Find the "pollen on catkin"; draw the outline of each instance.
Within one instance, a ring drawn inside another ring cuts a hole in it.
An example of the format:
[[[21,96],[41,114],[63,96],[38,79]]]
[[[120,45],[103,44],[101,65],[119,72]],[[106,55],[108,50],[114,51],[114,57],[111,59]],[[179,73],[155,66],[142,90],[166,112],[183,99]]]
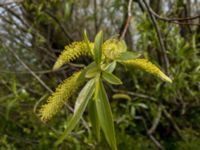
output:
[[[103,54],[106,58],[111,59],[111,60],[116,58],[119,54],[126,51],[127,49],[125,42],[122,40],[114,39],[110,39],[106,41],[105,41],[102,48],[103,50]]]
[[[90,57],[91,53],[90,51],[87,47],[86,43],[82,41],[83,42],[73,42],[72,44],[65,46],[65,48],[63,52],[61,53],[53,67],[53,70],[57,70],[58,69],[63,65],[80,57],[81,56],[87,56],[89,55]],[[88,45],[92,48],[94,44],[92,43],[91,43]]]
[[[149,73],[158,77],[167,82],[173,83],[172,82],[172,80],[167,76],[156,66],[146,59],[132,59],[134,60],[129,60],[123,61],[124,64],[131,67],[135,67],[143,70]]]
[[[41,119],[41,120],[45,122],[49,120],[61,109],[64,104],[77,90],[81,84],[78,80],[77,82],[77,80],[80,74],[80,71],[73,74],[73,75],[66,79],[57,87],[55,91],[48,99],[46,104],[42,105],[41,109],[39,111],[39,115]]]

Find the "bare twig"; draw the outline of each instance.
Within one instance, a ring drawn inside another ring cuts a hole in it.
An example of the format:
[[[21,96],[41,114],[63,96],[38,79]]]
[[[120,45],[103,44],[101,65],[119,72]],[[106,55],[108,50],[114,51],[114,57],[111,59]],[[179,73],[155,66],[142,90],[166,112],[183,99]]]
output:
[[[125,26],[124,27],[124,28],[120,37],[120,39],[123,39],[124,38],[127,31],[132,17],[131,12],[131,10],[132,0],[129,0],[128,7],[128,15]]]
[[[157,141],[159,140],[155,140],[157,139],[151,134],[149,134],[150,139],[152,140],[154,144],[159,148],[157,149],[164,150],[166,149],[160,144],[161,143]]]
[[[163,113],[168,120],[170,121],[174,128],[177,132],[180,137],[183,138],[181,134],[181,130],[180,129],[172,117],[170,113],[169,114],[165,108],[163,108]]]
[[[66,39],[67,37],[69,41],[72,42],[73,42],[73,40],[69,33],[66,31],[64,27],[58,19],[58,18],[48,11],[43,11],[52,18],[59,26],[62,31],[66,37]]]
[[[171,18],[163,17],[159,15],[149,6],[149,9],[152,14],[157,18],[164,21],[178,23],[178,25],[181,21],[182,24],[182,21],[187,21],[196,19],[200,19],[200,15],[195,16],[191,17],[181,18]],[[179,22],[177,22],[178,20]]]
[[[6,0],[2,2],[0,2],[0,6],[4,6],[9,5],[15,3],[22,3],[24,1],[22,0]]]
[[[142,121],[146,130],[147,134],[152,141],[159,150],[165,150],[165,149],[161,144],[153,135],[148,132],[148,128],[145,120],[143,117],[137,119],[143,120]]]
[[[150,8],[146,1],[147,0],[143,0],[144,3],[147,9],[148,13],[149,14],[153,24],[155,28],[156,32],[160,45],[162,53],[162,55],[164,62],[164,68],[167,75],[168,73],[169,61],[167,56],[166,51],[162,37],[161,33],[155,18],[154,15],[153,16],[150,10]]]
[[[15,17],[23,24],[27,27],[29,27],[27,23],[25,22],[23,18],[21,18],[21,16],[11,9],[7,7],[1,6],[0,7],[4,8],[4,9]]]
[[[155,118],[153,122],[152,127],[148,130],[148,134],[153,134],[155,131],[160,121],[160,119],[162,115],[162,107],[164,106],[160,105],[159,104],[158,109],[157,116]]]
[[[37,82],[41,82],[39,83],[44,87],[51,93],[54,92],[38,77],[40,76],[36,76],[38,75],[30,69],[17,54],[17,53],[12,50],[13,49],[7,48],[15,57],[24,67],[25,68],[39,81]],[[81,119],[81,120],[84,126],[89,130],[89,128],[86,121],[82,118]],[[67,108],[72,112],[74,112],[73,108],[67,104],[66,103]]]
[[[97,0],[94,0],[94,23],[95,33],[99,32],[98,31],[98,23],[97,20],[98,22],[97,17],[97,13],[98,15],[97,8]]]
[[[30,72],[30,75],[31,73],[33,77],[34,76],[42,86],[50,92],[52,93],[53,91],[46,85],[47,84],[43,82],[38,75],[29,68],[17,54],[17,53],[8,47],[7,48],[15,57],[24,67],[25,68]]]

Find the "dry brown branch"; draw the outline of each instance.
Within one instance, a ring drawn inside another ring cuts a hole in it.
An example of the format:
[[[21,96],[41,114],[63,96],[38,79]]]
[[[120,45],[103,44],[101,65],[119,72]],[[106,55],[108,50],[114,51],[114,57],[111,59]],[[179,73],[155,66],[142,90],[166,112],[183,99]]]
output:
[[[132,17],[131,12],[131,10],[132,0],[129,0],[128,7],[128,16],[123,30],[121,36],[120,34],[120,39],[123,39],[124,38],[127,31]]]

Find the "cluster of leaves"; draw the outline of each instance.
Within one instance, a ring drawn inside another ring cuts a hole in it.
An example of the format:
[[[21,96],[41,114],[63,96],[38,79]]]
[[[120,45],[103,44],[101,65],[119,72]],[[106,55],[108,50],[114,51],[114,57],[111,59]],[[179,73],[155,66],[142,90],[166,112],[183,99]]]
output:
[[[118,64],[114,72],[123,82],[123,85],[117,86],[111,85],[103,81],[109,99],[113,114],[118,149],[128,149],[132,150],[134,144],[134,149],[156,149],[156,145],[151,140],[146,130],[152,126],[158,115],[158,108],[161,103],[170,118],[162,111],[158,126],[152,135],[166,149],[190,149],[199,150],[200,117],[199,100],[200,95],[199,52],[200,47],[199,42],[199,26],[180,25],[176,25],[168,23],[158,22],[167,51],[167,55],[170,63],[169,74],[173,79],[173,84],[164,85],[160,82],[156,82],[151,76],[135,69],[126,69]],[[95,9],[90,0],[78,1],[72,0],[66,1],[52,0],[48,1],[42,0],[27,0],[22,3],[12,4],[5,8],[1,7],[1,43],[14,50],[27,65],[48,85],[53,89],[62,79],[76,70],[79,70],[78,65],[66,65],[67,69],[54,72],[48,70],[55,61],[56,55],[65,45],[71,43],[67,34],[76,42],[81,38],[81,34],[82,29],[87,28],[92,39],[100,27],[104,32],[104,37],[109,37],[119,32],[120,27],[127,11],[127,2],[118,0],[104,1],[99,1],[101,4]],[[70,120],[71,115],[68,111],[68,107],[64,106],[57,115],[57,119],[53,119],[47,123],[41,123],[31,109],[37,107],[49,94],[47,90],[41,86],[39,82],[33,77],[21,65],[6,48],[1,47],[0,52],[0,117],[0,149],[52,149],[53,144],[60,136],[69,123],[66,119]],[[156,33],[152,25],[147,16],[142,18],[142,12],[135,1],[134,1],[132,14],[134,18],[131,23],[126,39],[127,47],[132,47],[143,54],[145,58],[153,60],[155,64],[164,65],[159,61],[161,58],[157,53],[160,49]],[[92,123],[88,114],[89,107],[85,113],[84,118],[88,122],[81,121],[70,134],[74,136],[67,136],[65,141],[59,146],[59,149],[109,149],[105,139],[101,138],[100,143],[92,136],[95,131],[91,133],[90,128],[85,128]],[[180,17],[178,14],[183,14],[185,7],[176,5],[185,1],[167,1],[162,1],[162,6],[173,5],[170,10],[164,10],[162,15]],[[84,58],[73,62],[80,63],[87,63],[90,59]],[[93,57],[90,52],[83,56]],[[76,100],[76,94],[69,99]],[[16,76],[16,81],[12,80],[13,76]],[[93,26],[96,19],[96,27]],[[72,100],[68,104],[73,104]],[[94,43],[91,42],[91,48]]]
[[[95,132],[97,136],[98,142],[100,139],[100,127],[103,131],[106,139],[108,143],[113,150],[117,149],[116,137],[115,136],[114,122],[112,113],[108,98],[103,82],[103,80],[110,84],[119,85],[123,83],[118,77],[113,74],[113,72],[116,68],[117,62],[133,67],[137,67],[143,69],[143,70],[159,77],[164,80],[168,82],[173,82],[163,72],[150,62],[145,59],[138,59],[139,54],[127,51],[125,43],[121,40],[113,39],[103,42],[103,34],[101,30],[95,38],[94,44],[91,44],[85,31],[84,36],[84,42],[75,43],[70,46],[66,47],[65,51],[60,55],[57,61],[54,66],[54,69],[58,69],[60,67],[64,64],[77,57],[81,55],[87,54],[91,55],[94,61],[90,64],[83,70],[79,73],[76,73],[60,85],[55,92],[49,99],[47,104],[43,105],[40,111],[41,119],[44,121],[50,120],[54,114],[61,108],[65,100],[69,99],[81,82],[87,81],[87,82],[80,92],[77,98],[75,105],[74,112],[73,116],[69,120],[66,128],[63,134],[56,143],[56,145],[60,144],[64,139],[74,128],[81,118],[83,113],[88,105],[88,111],[90,115],[90,119]]]

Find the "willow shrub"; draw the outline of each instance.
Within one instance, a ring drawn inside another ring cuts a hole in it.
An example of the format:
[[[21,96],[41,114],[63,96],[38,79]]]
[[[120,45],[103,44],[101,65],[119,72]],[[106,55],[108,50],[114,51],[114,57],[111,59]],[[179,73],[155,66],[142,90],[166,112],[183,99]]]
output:
[[[167,82],[172,83],[171,79],[164,74],[161,70],[149,61],[140,57],[140,54],[128,51],[126,46],[125,41],[114,38],[109,39],[103,42],[103,32],[100,31],[96,36],[94,42],[90,42],[85,31],[84,36],[84,41],[79,42],[75,42],[70,45],[65,47],[65,49],[59,57],[56,62],[53,68],[54,70],[58,69],[63,65],[82,56],[87,56],[92,57],[94,61],[92,62],[86,67],[78,72],[75,73],[58,86],[55,92],[48,98],[47,103],[42,106],[40,110],[40,116],[42,121],[47,121],[53,117],[62,107],[67,100],[79,89],[80,85],[86,84],[79,93],[75,104],[74,111],[72,118],[67,122],[67,126],[61,137],[56,141],[56,145],[60,144],[66,137],[75,127],[79,121],[83,114],[86,108],[90,109],[88,110],[91,122],[93,128],[96,133],[97,139],[100,139],[100,130],[102,129],[106,139],[112,150],[117,150],[117,146],[115,134],[114,123],[113,117],[110,105],[106,91],[104,87],[104,80],[108,84],[120,85],[122,82],[118,77],[113,74],[113,72],[117,66],[117,62],[118,63],[122,64],[128,68],[138,68],[158,77]]]

